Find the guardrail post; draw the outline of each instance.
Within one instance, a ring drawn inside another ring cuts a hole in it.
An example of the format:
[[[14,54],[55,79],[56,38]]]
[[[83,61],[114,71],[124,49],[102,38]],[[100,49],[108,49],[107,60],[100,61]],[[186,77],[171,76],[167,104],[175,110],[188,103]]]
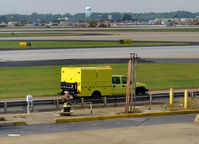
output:
[[[197,98],[198,98],[197,92],[194,92],[194,97]]]
[[[169,97],[170,97],[169,104],[169,105],[173,105],[173,88],[170,88]]]
[[[115,106],[117,106],[117,98],[115,96]]]
[[[34,106],[34,102],[32,100],[31,105],[31,112],[33,112]]]
[[[59,110],[59,99],[56,99],[56,109]]]
[[[150,94],[149,105],[149,110],[151,110],[152,100],[152,94]]]
[[[104,106],[108,105],[107,104],[107,97],[105,95],[104,100]]]
[[[184,93],[184,109],[187,109],[188,107],[188,90],[185,90]]]
[[[191,92],[191,97],[194,98],[194,92]]]
[[[4,113],[7,113],[7,102],[4,102]]]
[[[91,110],[93,109],[92,102],[90,102],[90,111],[92,116],[93,111]]]
[[[81,97],[81,108],[83,108],[84,104],[84,99],[85,98]]]

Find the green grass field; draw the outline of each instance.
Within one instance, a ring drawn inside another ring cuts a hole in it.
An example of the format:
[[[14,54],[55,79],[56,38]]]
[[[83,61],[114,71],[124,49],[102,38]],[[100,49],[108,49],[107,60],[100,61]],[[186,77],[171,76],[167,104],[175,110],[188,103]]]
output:
[[[95,42],[77,41],[32,41],[31,44],[32,44],[31,47],[23,47],[19,46],[19,42],[17,41],[0,41],[0,49],[21,49],[38,48],[64,48],[85,47],[100,47],[121,46],[153,46],[166,45],[164,46],[173,45],[187,45],[187,43],[159,43],[151,42],[143,43],[135,42],[131,44],[121,44],[118,42]]]
[[[36,96],[55,96],[60,90],[60,70],[61,66],[44,66],[42,67],[27,67],[5,68],[0,68],[1,81],[0,86],[0,99],[5,98],[24,97],[29,94]],[[137,77],[139,82],[147,83],[149,90],[162,90],[172,88],[176,89],[185,88],[199,88],[199,77],[198,73],[199,69],[199,63],[176,64],[164,63],[166,64],[158,63],[151,64],[138,64],[138,75]],[[127,64],[105,64],[110,65],[113,69],[113,74],[121,74],[126,75],[127,71]],[[99,66],[97,65],[80,65],[83,66]]]
[[[103,30],[103,32],[199,32],[199,28],[178,28],[172,27],[174,28],[167,28],[163,29],[165,28],[159,29],[146,29],[148,28],[144,29],[135,29],[137,28],[133,29],[124,30],[126,29],[114,30]],[[102,32],[99,30],[90,30],[96,32]],[[87,32],[89,32],[88,30]]]
[[[100,27],[99,30],[84,30],[83,32],[118,32],[118,31],[121,32],[199,32],[199,27],[188,28],[184,27],[185,28],[173,27],[164,27],[166,28],[162,27],[164,28],[158,28],[160,29],[154,28],[145,28],[141,29],[137,28],[125,30],[126,29],[114,30],[100,30]],[[74,32],[81,32],[79,33],[81,36],[82,31],[76,30],[66,31],[57,29],[56,31],[49,30],[43,31],[39,31],[39,29],[38,32],[49,33],[51,33],[56,32],[54,33],[66,32],[66,37],[68,33],[72,33],[71,34]],[[37,34],[31,34],[37,31],[37,30],[31,31],[33,30],[29,30],[28,32],[29,33],[25,35],[28,36],[37,36]],[[16,30],[17,28],[20,32],[20,29],[23,30],[25,28],[19,27],[15,27]],[[23,34],[19,34],[19,35],[16,32],[16,36],[25,36]],[[12,37],[12,33],[11,32],[6,36],[11,37]],[[5,29],[11,29],[9,28],[2,28]],[[44,35],[42,36],[47,36],[48,35]],[[59,34],[57,35],[58,37],[59,35]],[[22,32],[24,31],[21,31],[21,33]],[[56,35],[52,35],[55,36],[56,36]],[[34,28],[33,26],[32,28]],[[0,29],[2,29],[1,27]],[[40,28],[36,28],[38,29]],[[41,36],[43,35],[39,35]],[[62,36],[61,34],[60,36]]]
[[[73,33],[13,33],[15,34],[9,33],[0,33],[0,37],[30,37],[45,36],[80,36],[83,34]]]

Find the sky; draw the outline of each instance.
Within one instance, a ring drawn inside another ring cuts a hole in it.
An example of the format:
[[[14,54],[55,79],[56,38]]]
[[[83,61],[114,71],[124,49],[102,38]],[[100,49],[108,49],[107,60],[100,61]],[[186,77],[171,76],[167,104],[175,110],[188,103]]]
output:
[[[0,5],[0,14],[7,14],[11,13],[24,14],[30,14],[34,12],[46,14],[46,13],[61,14],[69,13],[73,14],[78,13],[84,13],[85,11],[85,7],[88,6],[92,7],[92,11],[95,12],[131,12],[135,13],[140,12],[169,12],[173,11],[182,10],[193,12],[199,12],[199,0],[0,0],[1,4]]]

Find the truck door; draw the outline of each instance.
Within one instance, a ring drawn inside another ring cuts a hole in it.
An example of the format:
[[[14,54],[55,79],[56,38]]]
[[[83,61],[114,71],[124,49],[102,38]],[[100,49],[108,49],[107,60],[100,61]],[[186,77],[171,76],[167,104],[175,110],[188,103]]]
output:
[[[122,78],[121,76],[122,82],[122,95],[126,95],[126,91],[127,81],[127,77],[123,76]]]
[[[112,78],[112,82],[113,86],[112,93],[113,96],[119,96],[123,94],[122,89],[123,89],[122,86],[120,77],[115,76],[113,77]]]

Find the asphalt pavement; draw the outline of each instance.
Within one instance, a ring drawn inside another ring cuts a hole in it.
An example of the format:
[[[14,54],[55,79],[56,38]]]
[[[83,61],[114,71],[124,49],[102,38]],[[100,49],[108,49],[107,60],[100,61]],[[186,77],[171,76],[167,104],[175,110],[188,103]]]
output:
[[[0,67],[21,67],[38,66],[50,66],[67,65],[84,64],[109,64],[126,63],[128,62],[128,58],[115,58],[109,59],[103,58],[105,59],[70,59],[52,60],[45,60],[27,61],[16,61],[0,62]],[[138,62],[139,63],[199,63],[199,58],[147,58],[143,59],[139,59]]]
[[[90,130],[107,129],[116,128],[131,127],[135,127],[153,125],[169,124],[178,123],[183,123],[187,122],[189,123],[194,121],[196,114],[187,114],[185,115],[180,115],[160,116],[149,117],[135,118],[120,119],[108,120],[99,121],[81,122],[64,123],[58,124],[39,124],[24,126],[8,127],[4,127],[0,128],[0,137],[5,137],[9,135],[10,134],[20,134],[21,136],[26,135],[40,134],[44,134],[62,132],[68,132],[85,131]]]
[[[0,37],[0,40],[16,40],[21,41],[30,40],[118,40],[116,41],[123,39],[130,39],[134,41],[170,41],[177,42],[175,41],[182,42],[199,42],[198,36],[199,38],[199,32],[122,32],[118,31],[120,32],[107,32],[105,33],[110,35],[93,35],[71,36],[47,36],[29,37]],[[22,32],[24,31],[20,29],[19,31],[23,31]],[[60,30],[61,32],[61,29],[57,29]],[[90,30],[89,33],[91,33]]]
[[[36,50],[22,50],[4,51],[0,51],[0,62],[17,61],[27,61],[46,60],[51,60],[72,59],[101,59],[108,58],[106,59],[117,58],[127,58],[129,57],[129,53],[136,53],[142,58],[199,58],[199,46],[166,46],[164,47],[131,47],[109,48],[93,48],[67,49],[58,49]]]

